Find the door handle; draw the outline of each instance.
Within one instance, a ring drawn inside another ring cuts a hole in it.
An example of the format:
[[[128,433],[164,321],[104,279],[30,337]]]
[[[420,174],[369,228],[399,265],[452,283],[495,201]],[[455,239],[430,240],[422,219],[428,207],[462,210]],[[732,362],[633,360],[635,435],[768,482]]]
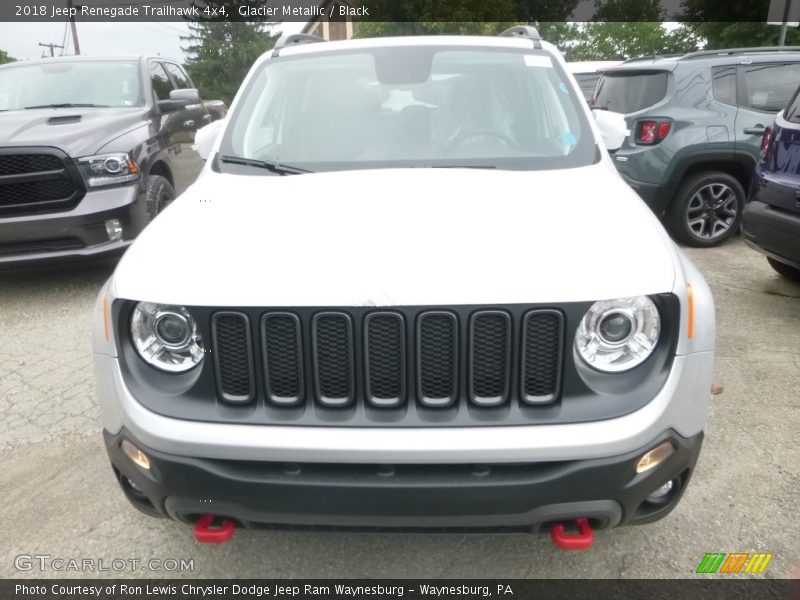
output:
[[[765,131],[765,127],[759,123],[757,126],[746,128],[742,131],[746,134],[755,135],[763,135]]]
[[[193,120],[188,120],[184,122],[183,125],[186,128],[194,128],[196,124],[197,123]]]

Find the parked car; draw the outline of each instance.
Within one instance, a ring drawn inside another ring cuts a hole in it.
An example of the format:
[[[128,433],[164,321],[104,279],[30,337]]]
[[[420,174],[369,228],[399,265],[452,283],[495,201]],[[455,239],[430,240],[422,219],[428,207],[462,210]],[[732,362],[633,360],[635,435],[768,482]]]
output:
[[[714,304],[705,279],[670,239],[658,220],[616,172],[606,148],[617,148],[628,130],[621,114],[589,110],[557,49],[530,27],[514,27],[496,38],[437,36],[326,42],[304,34],[285,37],[253,66],[224,123],[205,129],[198,145],[209,157],[199,181],[160,215],[131,246],[100,293],[94,320],[94,361],[106,445],[114,472],[127,499],[145,513],[193,523],[200,541],[223,541],[239,526],[432,527],[548,531],[561,547],[587,547],[595,529],[654,521],[671,511],[686,488],[701,446],[714,357]],[[169,257],[184,248],[177,269]]]
[[[600,69],[617,66],[621,61],[577,61],[566,63],[568,70],[576,80],[584,97],[588,102],[592,98],[597,84],[600,78]]]
[[[800,281],[800,87],[785,109],[778,114],[772,126],[765,130],[761,147],[761,159],[758,163],[744,210],[742,233],[745,240],[749,245],[766,255],[768,263],[781,275],[789,279]]]
[[[212,112],[203,104],[188,75],[178,63],[159,57],[67,57],[10,63],[0,67],[0,266],[42,263],[56,260],[110,256],[121,253],[156,214],[195,180],[204,163],[193,147],[196,129],[225,114],[219,102],[210,103]]]
[[[611,69],[605,69],[592,104],[594,108],[625,113],[631,135],[614,155],[614,162],[625,179],[664,221],[675,238],[688,245],[699,247],[714,246],[726,240],[738,230],[748,187],[759,155],[760,141],[765,127],[787,103],[800,79],[800,47],[719,50],[695,52],[678,57],[633,60]]]

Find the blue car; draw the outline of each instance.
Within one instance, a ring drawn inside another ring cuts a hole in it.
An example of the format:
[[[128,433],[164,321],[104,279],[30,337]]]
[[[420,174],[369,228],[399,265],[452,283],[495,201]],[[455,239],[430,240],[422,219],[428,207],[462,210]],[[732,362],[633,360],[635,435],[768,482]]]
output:
[[[787,108],[776,116],[773,126],[764,131],[761,147],[761,158],[757,164],[744,211],[742,230],[745,241],[753,248],[766,255],[768,262],[781,276],[800,282],[800,87],[795,93]]]

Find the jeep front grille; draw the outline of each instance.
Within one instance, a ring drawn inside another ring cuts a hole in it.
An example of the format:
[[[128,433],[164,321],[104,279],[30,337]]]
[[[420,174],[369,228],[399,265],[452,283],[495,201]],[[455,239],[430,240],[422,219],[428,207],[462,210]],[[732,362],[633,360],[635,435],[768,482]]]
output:
[[[560,310],[533,308],[514,315],[503,309],[485,308],[455,310],[449,309],[383,309],[240,311],[218,311],[211,316],[211,334],[214,371],[219,400],[226,404],[263,404],[272,416],[297,415],[297,408],[340,421],[357,413],[384,414],[386,419],[400,421],[409,411],[434,421],[449,420],[459,413],[505,410],[513,403],[516,407],[553,403],[559,399],[564,351],[564,318]]]
[[[2,148],[0,152],[0,216],[11,216],[69,210],[78,204],[84,193],[82,179],[66,154],[54,148]]]

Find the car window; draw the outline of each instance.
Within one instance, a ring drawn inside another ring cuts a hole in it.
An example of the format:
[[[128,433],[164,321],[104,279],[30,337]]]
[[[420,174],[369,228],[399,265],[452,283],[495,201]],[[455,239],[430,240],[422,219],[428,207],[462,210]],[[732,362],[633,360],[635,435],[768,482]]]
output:
[[[595,90],[597,82],[600,78],[600,73],[575,73],[573,74],[586,100],[591,99]]]
[[[220,153],[263,161],[278,161],[316,171],[403,166],[451,166],[470,165],[500,168],[549,168],[592,163],[596,156],[594,141],[581,104],[584,99],[572,92],[566,75],[545,52],[533,54],[515,51],[414,47],[410,48],[380,48],[309,57],[288,57],[266,62],[243,91],[240,108],[232,118]]]
[[[193,87],[183,69],[174,63],[163,63],[164,66],[168,73],[172,76],[175,86],[179,89],[190,89]]]
[[[713,83],[712,85],[714,97],[721,102],[732,105],[737,105],[737,88],[736,84],[737,74],[737,66],[725,66],[723,67],[714,67],[712,70]]]
[[[652,71],[628,70],[630,71],[608,72],[604,73],[598,84],[593,105],[594,108],[604,109],[624,114],[628,114],[640,111],[656,104],[665,98],[667,89],[668,73],[661,71]]]
[[[124,107],[139,106],[144,103],[140,78],[140,67],[136,62],[111,60],[101,61],[72,61],[61,60],[40,64],[20,64],[0,69],[0,110],[19,110],[28,107],[56,104],[83,104],[107,107]]]
[[[161,63],[155,62],[151,62],[149,68],[150,76],[153,89],[156,95],[157,100],[168,100],[170,92],[174,89]]]
[[[800,87],[798,87],[789,103],[788,107],[786,109],[784,114],[784,118],[789,121],[796,122],[800,122]]]
[[[776,113],[786,107],[795,90],[800,79],[800,63],[788,63],[786,64],[768,64],[752,65],[744,68],[745,98],[745,106],[758,111],[771,112]]]

